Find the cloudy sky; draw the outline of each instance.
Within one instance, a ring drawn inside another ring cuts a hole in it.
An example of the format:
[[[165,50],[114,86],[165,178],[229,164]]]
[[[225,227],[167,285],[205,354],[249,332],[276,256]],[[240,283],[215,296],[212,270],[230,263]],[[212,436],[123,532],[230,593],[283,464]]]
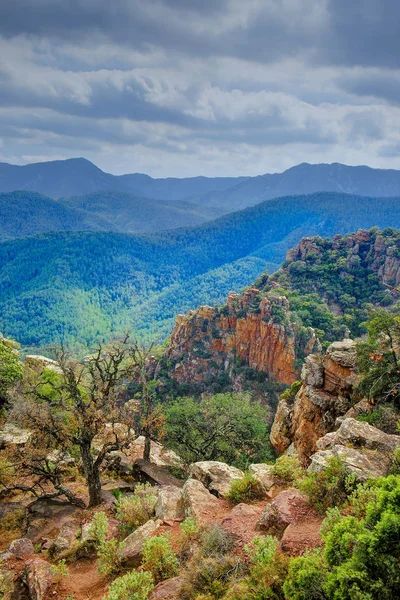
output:
[[[17,164],[82,155],[111,173],[145,172],[154,176],[247,175],[279,171],[301,162],[335,162],[400,169],[400,5],[397,0],[0,0],[0,160]]]

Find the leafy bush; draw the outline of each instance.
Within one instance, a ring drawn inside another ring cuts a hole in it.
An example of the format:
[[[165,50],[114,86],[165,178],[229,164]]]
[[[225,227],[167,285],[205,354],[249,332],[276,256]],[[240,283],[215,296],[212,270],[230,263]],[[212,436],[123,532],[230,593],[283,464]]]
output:
[[[179,593],[180,600],[197,600],[202,597],[213,600],[223,598],[229,587],[231,579],[236,575],[240,574],[241,565],[238,559],[234,555],[217,556],[201,557],[195,556],[189,564],[184,575],[185,579]]]
[[[105,542],[106,540],[109,523],[106,514],[103,512],[99,512],[94,515],[91,524],[89,528],[89,536],[93,539],[94,543],[98,546]]]
[[[231,485],[227,497],[233,504],[238,504],[238,503],[261,498],[265,495],[263,490],[258,480],[250,473],[246,472],[243,478],[238,480],[234,480]]]
[[[230,552],[233,548],[235,544],[235,541],[232,535],[224,530],[220,526],[216,525],[203,531],[200,537],[201,547],[201,552],[203,556],[221,556]]]
[[[51,571],[55,584],[58,585],[69,575],[69,572],[65,559],[60,559],[56,565],[51,565]]]
[[[191,540],[197,539],[200,533],[200,526],[197,517],[188,516],[180,525],[181,539],[181,543],[185,544]]]
[[[249,556],[250,560],[250,572],[242,581],[233,585],[224,598],[224,600],[283,600],[283,585],[287,572],[287,558],[277,550],[278,544],[278,540],[271,536],[261,536],[255,538],[245,549]]]
[[[272,474],[279,484],[286,485],[298,484],[304,475],[304,471],[300,462],[299,456],[295,454],[290,456],[284,455],[277,459],[271,470]]]
[[[144,524],[153,516],[156,499],[154,492],[154,488],[149,484],[138,484],[135,489],[135,493],[130,496],[123,496],[118,499],[115,505],[116,511],[116,517],[121,524],[121,528],[127,535],[132,532],[138,527]]]
[[[152,574],[149,572],[139,572],[133,569],[132,571],[114,580],[111,584],[104,600],[146,600],[154,587],[154,580]]]
[[[391,475],[387,477],[371,480],[364,485],[358,487],[349,500],[349,514],[342,516],[337,508],[329,510],[321,531],[325,546],[321,553],[313,552],[290,562],[289,573],[284,586],[286,600],[309,598],[340,600],[373,600],[377,597],[381,600],[389,600],[400,597],[400,476]]]
[[[167,579],[176,575],[179,565],[177,557],[172,548],[170,537],[167,533],[163,535],[152,537],[145,540],[142,553],[142,565],[145,570],[151,572],[157,582]]]
[[[121,562],[118,555],[119,543],[117,539],[105,540],[107,541],[102,542],[98,549],[97,553],[98,559],[98,571],[102,574],[109,576],[116,573],[120,570]]]
[[[323,515],[328,508],[335,506],[342,506],[354,490],[356,485],[356,481],[354,475],[348,473],[342,460],[338,457],[332,457],[329,461],[326,468],[321,471],[316,473],[312,472],[303,479],[300,484],[300,489],[308,495],[311,504]]]
[[[325,580],[327,573],[327,567],[320,550],[308,552],[305,555],[291,559],[289,565],[288,573],[283,586],[285,598],[292,600],[323,600],[326,596],[324,590]]]

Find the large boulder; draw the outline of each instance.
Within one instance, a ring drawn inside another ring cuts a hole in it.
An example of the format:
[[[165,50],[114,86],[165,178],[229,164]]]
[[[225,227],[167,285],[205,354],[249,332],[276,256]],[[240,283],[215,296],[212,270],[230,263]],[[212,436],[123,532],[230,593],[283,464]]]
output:
[[[260,520],[258,521],[257,528],[266,534],[274,535],[280,537],[288,526],[291,523],[300,521],[311,516],[317,516],[316,512],[308,503],[307,497],[297,489],[291,488],[278,494],[272,502],[266,506],[266,509]]]
[[[218,501],[216,497],[210,493],[200,481],[193,479],[188,479],[184,485],[182,491],[182,497],[183,509],[186,516],[195,516],[202,520],[206,520],[208,514],[218,507]]]
[[[269,492],[274,485],[274,478],[272,474],[273,465],[269,465],[264,463],[257,464],[251,464],[248,470],[259,483],[265,492]]]
[[[122,563],[123,563],[128,567],[136,567],[139,565],[144,542],[158,530],[162,524],[162,520],[150,520],[136,530],[122,541],[120,549],[118,551],[118,556]]]
[[[183,518],[184,514],[182,495],[182,489],[174,486],[164,486],[159,488],[158,493],[158,497],[155,506],[155,513],[156,517],[165,520],[171,521]]]
[[[364,448],[370,450],[376,450],[380,452],[393,452],[400,444],[400,436],[386,433],[377,428],[372,426],[367,423],[358,421],[353,418],[345,418],[341,424],[338,430],[323,437],[317,443],[317,449],[326,449],[336,445],[350,445],[356,448]]]
[[[310,515],[306,519],[290,523],[284,531],[280,543],[280,549],[286,554],[293,556],[303,555],[306,551],[322,546],[323,543],[320,534],[320,530],[323,518],[319,516],[314,516]]]
[[[178,576],[159,583],[153,590],[150,594],[149,600],[174,600],[179,597],[178,595],[181,587],[186,579],[182,576]]]
[[[241,479],[244,475],[242,471],[234,467],[218,461],[201,461],[192,464],[190,467],[190,477],[202,482],[207,489],[219,497],[226,497],[233,481]]]
[[[329,461],[334,457],[338,457],[342,460],[347,471],[355,476],[357,480],[364,481],[370,478],[374,478],[387,475],[390,469],[392,462],[390,456],[375,450],[361,449],[357,449],[340,445],[331,445],[329,449],[320,450],[311,456],[311,462],[308,468],[308,472],[319,472],[327,468]]]
[[[244,503],[240,503],[233,508],[228,515],[223,518],[221,525],[224,530],[233,535],[241,546],[252,541],[256,534],[256,527],[264,510],[260,507],[249,505]]]
[[[29,430],[21,428],[11,423],[7,423],[0,431],[0,449],[8,447],[8,448],[23,446],[27,443],[32,435],[32,432]]]
[[[28,563],[22,576],[24,582],[28,588],[30,600],[44,600],[48,593],[49,589],[53,582],[53,578],[51,566],[47,561],[40,559],[36,559]]]
[[[150,456],[150,462],[160,467],[181,467],[182,463],[180,457],[172,450],[166,448],[158,442],[151,441]],[[134,453],[134,458],[142,458],[143,456],[145,440],[144,436],[140,436],[135,439],[132,445],[132,454]]]
[[[20,539],[13,540],[10,544],[8,548],[8,553],[9,553],[17,558],[23,558],[28,555],[34,554],[35,552],[33,545],[30,539],[26,538],[18,538]]]
[[[79,530],[78,526],[72,522],[66,522],[61,528],[56,538],[52,544],[49,549],[50,553],[54,556],[70,549],[73,545],[77,537]]]

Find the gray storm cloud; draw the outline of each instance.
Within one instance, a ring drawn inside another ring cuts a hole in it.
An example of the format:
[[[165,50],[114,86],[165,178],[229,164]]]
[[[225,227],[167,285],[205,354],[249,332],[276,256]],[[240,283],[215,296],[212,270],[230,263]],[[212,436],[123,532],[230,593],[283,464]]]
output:
[[[104,169],[117,173],[143,171],[156,176],[217,175],[253,174],[281,170],[299,162],[340,162],[400,168],[395,149],[400,144],[400,110],[399,105],[400,57],[398,36],[400,8],[395,0],[227,0],[116,0],[112,2],[100,0],[16,0],[0,3],[0,160],[19,163],[55,158],[84,155]]]

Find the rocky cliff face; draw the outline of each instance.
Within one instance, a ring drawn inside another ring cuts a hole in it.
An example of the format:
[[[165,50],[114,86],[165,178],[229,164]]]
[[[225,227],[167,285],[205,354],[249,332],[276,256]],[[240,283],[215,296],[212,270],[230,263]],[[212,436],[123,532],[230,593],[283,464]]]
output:
[[[311,355],[306,358],[301,375],[301,385],[296,394],[287,394],[280,400],[271,432],[271,443],[281,455],[292,445],[302,460],[306,464],[313,453],[317,451],[317,440],[327,434],[333,431],[343,418],[357,416],[357,410],[361,408],[366,411],[370,409],[365,400],[359,405],[354,406],[354,390],[360,380],[356,367],[356,352],[355,343],[351,340],[344,340],[330,345],[325,355]]]
[[[258,371],[267,373],[271,379],[281,383],[291,384],[299,376],[295,358],[312,353],[318,346],[318,342],[312,329],[308,328],[304,336],[304,327],[300,340],[296,327],[291,324],[289,318],[289,306],[286,298],[278,295],[261,296],[257,288],[252,287],[242,295],[230,292],[226,305],[221,309],[204,306],[185,315],[179,315],[171,337],[168,358],[174,360],[175,366],[171,374],[178,382],[198,382],[217,375],[221,371],[231,374],[233,368],[238,362]]]

